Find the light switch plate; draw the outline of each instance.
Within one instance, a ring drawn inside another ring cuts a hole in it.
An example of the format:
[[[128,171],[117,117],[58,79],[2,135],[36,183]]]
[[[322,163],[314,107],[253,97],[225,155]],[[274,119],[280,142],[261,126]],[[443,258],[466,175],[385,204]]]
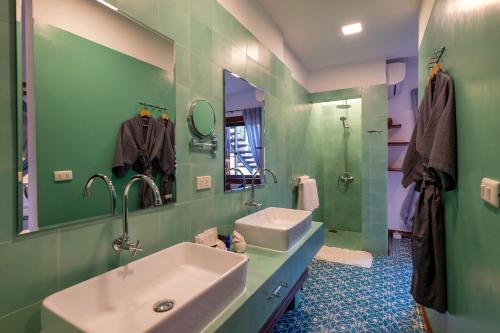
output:
[[[199,190],[206,189],[210,189],[212,185],[211,176],[197,176],[197,185],[196,189]]]
[[[481,182],[480,189],[480,195],[482,200],[490,204],[495,207],[500,207],[500,196],[499,198],[500,183],[499,181],[487,178],[483,178]]]
[[[54,181],[57,182],[70,181],[73,179],[73,175],[72,170],[61,170],[57,171],[54,171]]]

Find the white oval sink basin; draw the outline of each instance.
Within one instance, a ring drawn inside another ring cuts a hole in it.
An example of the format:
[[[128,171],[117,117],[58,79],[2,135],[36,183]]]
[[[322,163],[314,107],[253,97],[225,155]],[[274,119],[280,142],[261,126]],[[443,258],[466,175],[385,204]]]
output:
[[[239,219],[235,223],[235,229],[242,234],[248,244],[274,250],[283,251],[287,251],[296,244],[299,239],[304,235],[311,225],[312,219],[310,211],[281,208],[274,207],[270,207],[262,210]]]
[[[43,301],[42,318],[42,326],[50,332],[50,325],[54,325],[54,318],[58,318],[78,330],[88,332],[199,332],[233,301],[244,292],[248,259],[244,256],[192,243],[181,243],[63,290],[48,297]],[[169,298],[175,302],[171,310],[159,313],[152,310],[156,302]],[[44,320],[44,316],[51,319]]]

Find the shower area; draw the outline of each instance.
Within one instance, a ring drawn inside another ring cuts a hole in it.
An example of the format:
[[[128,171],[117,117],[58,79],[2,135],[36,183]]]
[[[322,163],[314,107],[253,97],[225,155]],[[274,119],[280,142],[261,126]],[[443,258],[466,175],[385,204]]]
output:
[[[362,122],[362,98],[352,98],[348,99],[312,104],[312,112],[320,125],[319,132],[322,139],[319,148],[320,152],[317,157],[322,169],[322,186],[319,190],[322,198],[322,210],[325,234],[325,245],[355,249],[361,249],[362,245]]]

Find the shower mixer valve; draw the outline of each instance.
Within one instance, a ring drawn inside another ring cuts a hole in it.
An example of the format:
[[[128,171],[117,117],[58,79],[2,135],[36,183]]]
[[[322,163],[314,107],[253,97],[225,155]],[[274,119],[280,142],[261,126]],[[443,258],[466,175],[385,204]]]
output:
[[[339,182],[340,182],[345,185],[349,185],[348,184],[354,181],[354,177],[352,176],[348,173],[343,173],[339,178]]]

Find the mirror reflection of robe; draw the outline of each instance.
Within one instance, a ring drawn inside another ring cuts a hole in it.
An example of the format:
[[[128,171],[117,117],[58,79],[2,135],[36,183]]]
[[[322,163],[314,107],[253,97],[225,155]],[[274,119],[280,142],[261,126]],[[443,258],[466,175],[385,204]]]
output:
[[[121,126],[118,136],[112,168],[114,174],[119,177],[123,177],[131,167],[137,173],[146,175],[155,179],[158,172],[165,173],[172,173],[174,156],[169,143],[165,144],[167,138],[165,134],[166,130],[165,126],[157,120],[151,117],[141,117],[139,115],[124,122]],[[143,181],[141,182],[140,193],[140,206],[144,208],[152,206],[154,202],[152,192]]]
[[[173,191],[172,187],[174,179],[175,161],[175,126],[174,122],[170,119],[164,119],[160,118],[159,120],[165,127],[165,137],[164,144],[167,145],[164,149],[164,152],[168,155],[172,156],[172,158],[168,159],[168,169],[166,169],[166,172],[162,172],[161,177],[160,191],[162,198],[163,203],[172,202],[173,200]]]
[[[449,75],[443,72],[439,72],[434,80],[426,87],[423,99],[419,109],[419,115],[403,165],[403,186],[407,187],[414,182],[421,193],[417,203],[412,238],[413,271],[411,292],[416,302],[424,306],[432,308],[440,312],[445,312],[447,308],[445,245],[443,191],[454,190],[457,180],[456,145],[456,128],[453,81]]]

